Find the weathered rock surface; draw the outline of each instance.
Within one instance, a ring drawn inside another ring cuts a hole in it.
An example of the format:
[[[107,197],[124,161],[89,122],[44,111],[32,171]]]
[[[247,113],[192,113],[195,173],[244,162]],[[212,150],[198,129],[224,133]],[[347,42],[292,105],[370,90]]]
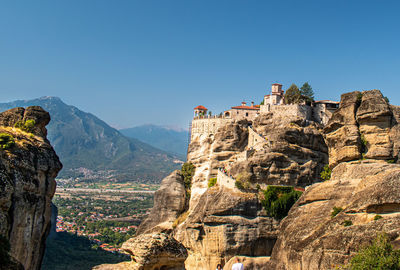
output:
[[[389,234],[390,239],[400,243],[400,195],[399,191],[400,181],[400,165],[387,163],[383,161],[366,161],[343,162],[334,168],[331,180],[321,183],[315,184],[308,189],[290,211],[288,216],[282,222],[280,228],[281,232],[271,257],[271,269],[333,269],[338,265],[346,263],[353,254],[363,245],[370,243],[381,230]],[[332,219],[331,214],[333,207],[341,207],[345,209]],[[344,226],[344,220],[352,221],[352,226]],[[383,219],[373,220],[377,214],[381,215]]]
[[[28,107],[27,109],[17,108],[4,112],[0,114],[0,133],[6,133],[13,136],[15,141],[15,146],[7,150],[0,149],[0,173],[1,177],[0,188],[0,234],[6,237],[11,245],[10,255],[27,269],[39,269],[43,255],[45,240],[50,229],[51,207],[51,200],[55,191],[56,184],[54,180],[62,166],[55,152],[46,138],[46,126],[50,119],[49,114],[39,107]],[[36,124],[31,134],[14,127],[18,120],[24,121],[28,119],[34,119]]]
[[[361,158],[361,140],[356,119],[356,115],[357,109],[361,100],[361,93],[359,91],[348,93],[342,95],[339,108],[333,115],[324,129],[326,143],[329,149],[329,161],[331,166],[334,166],[341,162],[359,159]]]
[[[162,270],[166,269],[171,270],[184,270],[184,262],[187,256],[187,252],[184,246],[169,235],[162,233],[155,233],[153,234],[142,234],[134,238],[130,239],[122,245],[122,250],[130,254],[132,258],[132,262],[125,262],[114,265],[102,265],[92,268],[98,270],[115,270],[120,269],[143,270]]]
[[[246,171],[250,176],[250,182],[254,185],[259,184],[264,187],[271,184],[280,185],[305,186],[320,181],[320,174],[324,165],[328,163],[328,150],[321,131],[322,126],[316,123],[295,117],[291,118],[275,116],[271,113],[265,115],[261,115],[253,122],[253,129],[264,138],[266,138],[266,142],[257,149],[252,151],[246,160],[235,162],[230,169],[231,173],[236,176]]]
[[[354,92],[343,94],[341,98],[340,108],[334,114],[324,129],[325,137],[329,150],[330,167],[333,167],[342,162],[364,158],[371,159],[397,159],[398,151],[398,144],[394,142],[399,140],[398,131],[398,123],[393,111],[398,115],[397,110],[395,106],[390,106],[384,98],[379,90],[369,90],[371,91]]]
[[[215,187],[209,189],[200,197],[200,201],[190,213],[186,220],[175,229],[173,236],[187,248],[189,255],[185,263],[186,269],[211,269],[219,263],[225,264],[229,259],[238,254],[249,256],[267,256],[271,254],[272,248],[276,240],[279,222],[272,218],[266,216],[260,204],[256,194],[237,192],[223,188]]]
[[[161,186],[156,192],[154,196],[154,205],[149,215],[140,225],[135,235],[152,232],[164,232],[171,231],[173,223],[180,214],[185,211],[186,195],[183,179],[179,171],[174,171],[167,177],[163,179]]]
[[[236,160],[236,155],[245,149],[247,145],[248,132],[247,127],[249,123],[244,120],[243,121],[231,123],[219,129],[215,135],[198,137],[189,144],[187,160],[193,164],[196,168],[192,181],[190,204],[189,206],[191,210],[197,204],[200,197],[207,189],[208,181],[209,178],[216,177],[218,168],[222,167],[231,161]]]

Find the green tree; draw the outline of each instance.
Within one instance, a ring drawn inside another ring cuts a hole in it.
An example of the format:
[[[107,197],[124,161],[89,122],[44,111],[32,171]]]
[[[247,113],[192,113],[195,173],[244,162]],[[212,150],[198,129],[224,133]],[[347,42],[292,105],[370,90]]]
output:
[[[300,91],[296,85],[294,84],[292,84],[286,91],[284,96],[284,100],[286,104],[296,104],[300,102],[301,100],[301,95]]]
[[[345,266],[345,269],[354,270],[368,270],[372,269],[389,270],[395,270],[400,269],[400,250],[394,250],[387,235],[384,233],[379,233],[371,245],[363,248],[351,259],[349,265]]]
[[[332,171],[329,167],[328,163],[327,165],[324,166],[323,170],[320,174],[320,175],[323,180],[327,180],[331,179],[331,175]]]
[[[277,219],[281,219],[285,217],[288,213],[290,209],[293,205],[301,196],[302,192],[298,191],[295,191],[293,187],[289,186],[268,186],[267,190],[264,191],[264,198],[261,203],[266,211],[267,215],[273,217]]]
[[[310,103],[310,102],[314,101],[314,94],[313,90],[311,86],[308,82],[307,82],[303,84],[303,85],[300,89],[301,99],[305,101],[306,103]]]
[[[182,167],[181,169],[181,173],[183,177],[185,187],[187,196],[187,198],[190,197],[191,182],[195,171],[195,167],[192,163],[186,162],[185,162]]]

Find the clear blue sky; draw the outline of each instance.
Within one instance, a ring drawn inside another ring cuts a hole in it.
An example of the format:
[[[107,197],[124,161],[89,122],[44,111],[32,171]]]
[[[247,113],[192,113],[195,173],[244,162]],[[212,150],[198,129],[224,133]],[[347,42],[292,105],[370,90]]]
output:
[[[400,1],[333,0],[320,1],[217,1],[130,0],[106,1],[96,0],[2,1],[0,8],[0,102],[44,96],[58,96],[67,103],[94,114],[115,127],[129,127],[146,123],[187,127],[194,107],[201,103],[215,113],[228,109],[244,100],[260,102],[269,91],[271,83],[280,82],[287,88],[292,82],[301,85],[308,80],[316,93],[316,99],[339,99],[341,93],[356,90],[379,89],[396,105],[400,105],[400,91],[398,82],[400,78]]]

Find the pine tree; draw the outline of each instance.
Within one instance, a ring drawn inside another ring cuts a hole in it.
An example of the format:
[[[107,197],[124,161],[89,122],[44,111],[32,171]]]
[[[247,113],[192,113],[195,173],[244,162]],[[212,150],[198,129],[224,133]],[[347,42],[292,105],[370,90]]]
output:
[[[296,104],[300,102],[301,94],[298,88],[295,84],[293,84],[286,90],[284,98],[285,104]]]
[[[306,81],[300,89],[301,98],[306,102],[310,102],[314,101],[314,93],[311,86],[308,82],[307,83]]]

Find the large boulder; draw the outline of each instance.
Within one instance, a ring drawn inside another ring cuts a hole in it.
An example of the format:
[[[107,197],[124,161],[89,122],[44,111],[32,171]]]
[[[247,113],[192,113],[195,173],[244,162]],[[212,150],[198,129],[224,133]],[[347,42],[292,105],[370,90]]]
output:
[[[125,262],[114,265],[102,265],[94,267],[95,270],[116,270],[120,269],[139,270],[184,270],[184,262],[187,256],[187,252],[184,246],[169,235],[162,233],[154,233],[150,234],[142,234],[139,236],[130,239],[123,244],[121,249],[132,256],[132,262]]]
[[[160,188],[156,192],[154,196],[154,205],[149,215],[140,225],[135,235],[152,232],[164,232],[171,231],[173,223],[182,212],[184,212],[186,205],[186,193],[182,175],[181,176],[180,171],[176,170],[170,174],[170,175],[163,179]]]
[[[62,166],[54,150],[46,138],[46,125],[50,119],[49,114],[39,107],[28,107],[27,109],[17,108],[4,112],[0,114],[0,133],[6,133],[14,138],[15,143],[13,147],[0,148],[0,233],[10,242],[11,248],[10,254],[13,259],[23,265],[24,269],[40,269],[45,246],[45,241],[50,229],[51,217],[51,201],[55,191],[56,184],[55,179]],[[26,119],[35,119],[35,125],[30,133],[14,127],[15,123]]]

